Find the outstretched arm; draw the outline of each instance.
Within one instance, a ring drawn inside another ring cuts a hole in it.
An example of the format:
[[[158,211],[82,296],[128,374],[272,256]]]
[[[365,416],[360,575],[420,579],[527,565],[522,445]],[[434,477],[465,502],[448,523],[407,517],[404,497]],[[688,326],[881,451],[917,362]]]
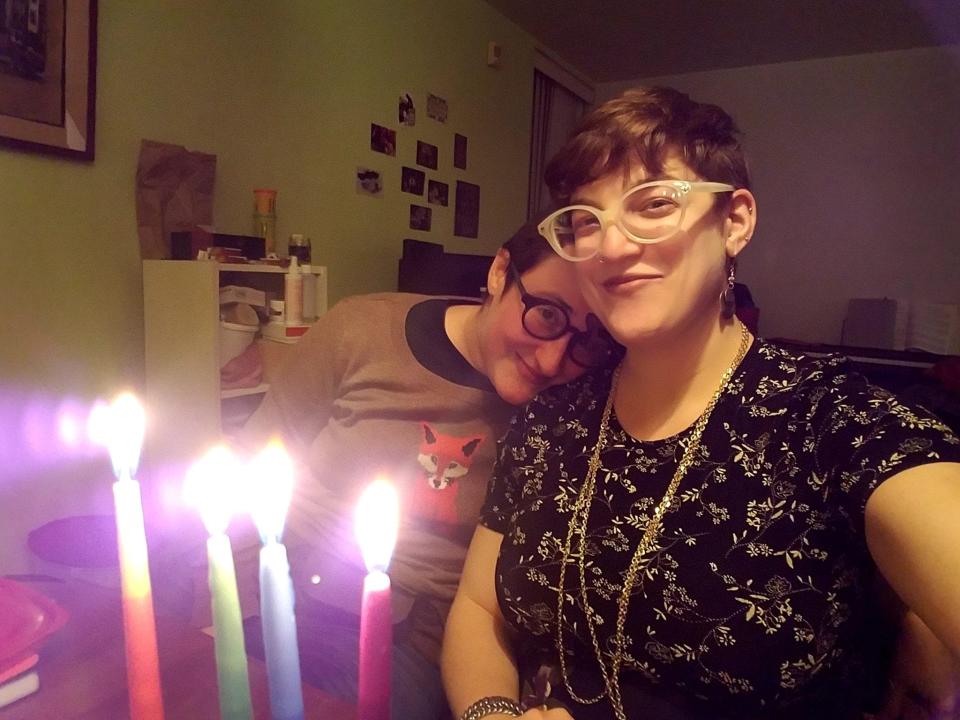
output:
[[[911,468],[888,479],[877,488],[868,501],[866,508],[866,533],[869,549],[882,574],[905,604],[918,615],[937,637],[955,656],[960,657],[960,463],[934,463]]]
[[[923,697],[924,704],[932,708],[951,708],[958,700],[955,696],[960,666],[960,463],[934,463],[911,468],[888,479],[871,495],[866,508],[866,534],[870,551],[882,574],[909,609],[903,620],[896,664],[893,670],[894,693],[901,690]],[[910,680],[923,677],[923,683]]]

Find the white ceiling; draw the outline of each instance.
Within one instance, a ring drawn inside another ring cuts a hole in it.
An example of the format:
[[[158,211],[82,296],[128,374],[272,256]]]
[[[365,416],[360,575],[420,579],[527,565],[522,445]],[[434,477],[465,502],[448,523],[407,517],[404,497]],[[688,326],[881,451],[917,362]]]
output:
[[[486,0],[494,7],[596,83],[734,67],[960,43],[960,0]]]

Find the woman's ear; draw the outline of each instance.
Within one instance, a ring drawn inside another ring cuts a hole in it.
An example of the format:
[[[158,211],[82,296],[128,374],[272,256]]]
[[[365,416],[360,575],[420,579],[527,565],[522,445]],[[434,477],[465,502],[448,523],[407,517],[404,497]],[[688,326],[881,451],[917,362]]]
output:
[[[724,239],[727,257],[736,257],[750,241],[755,230],[757,215],[756,202],[754,197],[750,191],[744,188],[739,188],[733,192],[726,217],[725,226],[726,233]]]
[[[487,286],[487,292],[490,297],[498,297],[503,293],[506,283],[506,276],[508,271],[510,260],[510,252],[504,248],[500,248],[497,252],[488,271]]]

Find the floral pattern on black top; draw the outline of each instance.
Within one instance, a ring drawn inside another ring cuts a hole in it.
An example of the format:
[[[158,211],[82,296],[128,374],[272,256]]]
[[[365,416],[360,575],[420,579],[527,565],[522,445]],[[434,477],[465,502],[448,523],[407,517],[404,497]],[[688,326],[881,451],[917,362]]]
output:
[[[810,358],[757,339],[730,382],[707,425],[696,461],[679,487],[651,549],[641,564],[627,616],[625,658],[621,681],[626,699],[631,685],[664,688],[698,698],[740,716],[843,697],[851,702],[863,674],[863,639],[870,635],[868,605],[874,568],[864,541],[864,509],[871,492],[886,478],[912,466],[939,461],[960,462],[960,443],[945,425],[920,408],[911,408],[851,371],[843,357]],[[543,394],[518,413],[503,440],[480,522],[505,535],[495,577],[503,616],[517,633],[521,671],[547,658],[555,659],[559,569],[571,511],[581,489],[610,384],[611,372],[599,372]],[[608,667],[623,577],[632,555],[683,454],[690,430],[660,441],[637,441],[624,431],[613,412],[588,522],[584,572],[600,644]],[[582,607],[577,559],[572,557],[566,571],[563,643],[576,694],[592,698],[604,686]],[[613,716],[604,699],[600,705],[572,712],[576,718]]]

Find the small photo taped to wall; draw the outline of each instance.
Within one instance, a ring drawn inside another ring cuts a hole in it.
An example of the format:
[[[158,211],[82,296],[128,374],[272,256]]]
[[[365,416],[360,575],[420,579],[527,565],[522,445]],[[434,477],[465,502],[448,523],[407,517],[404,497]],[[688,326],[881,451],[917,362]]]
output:
[[[416,125],[416,111],[414,101],[410,93],[406,92],[399,95],[398,106],[398,120],[401,125],[412,126]]]
[[[444,98],[428,93],[427,98],[427,116],[444,124],[447,120],[448,114],[448,106],[447,102]]]
[[[372,123],[371,126],[371,150],[391,156],[396,156],[396,131],[387,127]]]
[[[357,193],[360,194],[382,197],[383,184],[380,172],[376,170],[361,166],[357,166],[356,170],[355,185]]]

